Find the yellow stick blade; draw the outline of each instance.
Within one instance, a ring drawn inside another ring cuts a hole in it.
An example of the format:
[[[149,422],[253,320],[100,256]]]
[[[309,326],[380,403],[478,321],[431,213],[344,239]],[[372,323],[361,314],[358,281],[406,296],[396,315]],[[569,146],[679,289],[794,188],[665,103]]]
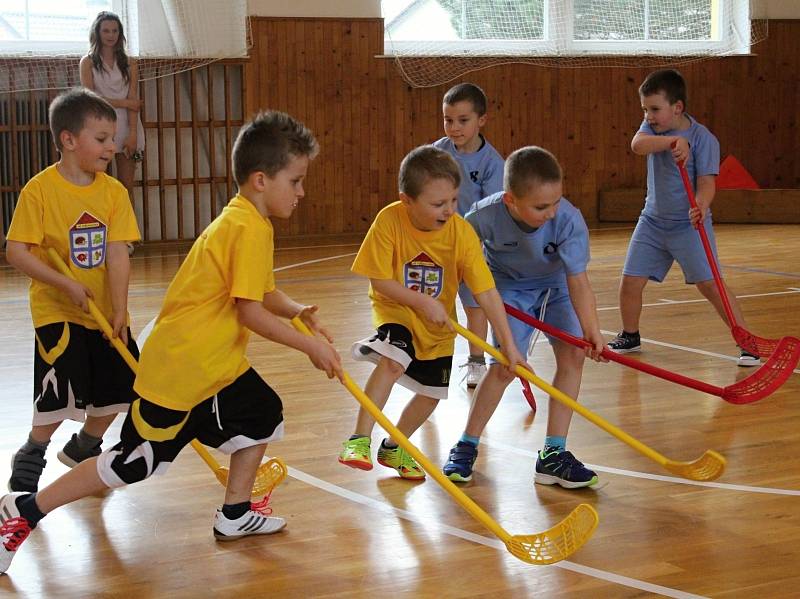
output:
[[[725,468],[726,462],[725,458],[720,454],[713,450],[707,450],[701,457],[691,462],[680,462],[669,460],[663,465],[667,470],[684,478],[692,480],[705,481],[715,480],[722,474]]]
[[[262,497],[272,492],[274,488],[281,484],[288,474],[287,468],[280,458],[272,458],[260,465],[256,473],[256,476],[251,493],[253,497]],[[218,480],[223,486],[227,486],[229,471],[227,467],[218,466],[214,471]]]
[[[547,565],[566,559],[586,543],[592,535],[599,522],[599,517],[595,509],[587,504],[579,504],[566,518],[553,527],[545,531],[531,535],[514,535],[506,543],[507,548],[514,556],[523,561],[536,565]]]
[[[288,473],[286,466],[279,458],[272,458],[258,468],[252,492],[253,496],[263,496],[268,494],[276,487],[283,482]]]

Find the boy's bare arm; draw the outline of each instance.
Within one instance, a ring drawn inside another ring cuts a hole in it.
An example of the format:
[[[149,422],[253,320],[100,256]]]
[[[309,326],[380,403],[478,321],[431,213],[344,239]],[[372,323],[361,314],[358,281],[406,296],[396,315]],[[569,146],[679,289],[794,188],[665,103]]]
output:
[[[496,289],[493,288],[473,296],[489,320],[495,335],[499,339],[502,351],[509,360],[512,368],[508,368],[513,372],[513,366],[517,364],[527,369],[532,370],[525,357],[520,354],[514,341],[508,322],[508,318],[504,309],[502,299]]]
[[[236,303],[238,317],[241,324],[262,337],[305,353],[313,363],[315,367],[326,372],[329,378],[337,377],[342,381],[343,373],[340,356],[332,346],[318,338],[304,335],[285,324],[279,317],[269,311],[262,302],[237,298]]]
[[[698,209],[690,208],[689,215],[691,222],[695,226],[705,218],[712,202],[715,196],[716,189],[715,176],[712,175],[697,176],[697,187],[695,197],[698,207]]]
[[[307,305],[301,304],[295,301],[282,291],[276,288],[272,291],[265,294],[262,302],[265,308],[270,312],[275,315],[289,319],[299,317],[313,332],[322,334],[329,342],[333,343],[333,338],[329,331],[321,325],[316,315],[318,309],[318,305]]]
[[[275,315],[285,318],[292,318],[308,307],[295,301],[282,291],[276,288],[274,290],[264,295],[263,303],[265,308]]]
[[[411,308],[425,319],[436,325],[452,329],[449,315],[443,304],[430,296],[409,289],[397,281],[390,279],[371,279],[369,279],[374,290],[398,303],[405,305]]]
[[[678,162],[685,160],[689,157],[689,144],[686,138],[681,136],[674,136],[654,135],[640,131],[634,135],[631,144],[631,149],[635,154],[642,155],[664,151],[671,150],[674,159]],[[672,147],[674,143],[676,147]]]
[[[127,345],[127,306],[130,275],[130,260],[126,242],[116,241],[107,244],[107,267],[109,288],[112,307],[111,324],[114,337],[118,337]]]
[[[588,356],[597,361],[608,361],[599,356],[605,346],[605,341],[600,331],[596,307],[596,300],[587,273],[583,272],[575,275],[567,275],[567,281],[568,291],[574,308],[584,334],[584,338],[594,346],[586,352]]]
[[[17,241],[7,240],[6,256],[7,261],[15,268],[33,279],[62,290],[67,294],[72,302],[81,308],[84,312],[88,312],[88,299],[94,297],[88,287],[70,278],[63,275],[32,254],[31,249],[33,245]]]

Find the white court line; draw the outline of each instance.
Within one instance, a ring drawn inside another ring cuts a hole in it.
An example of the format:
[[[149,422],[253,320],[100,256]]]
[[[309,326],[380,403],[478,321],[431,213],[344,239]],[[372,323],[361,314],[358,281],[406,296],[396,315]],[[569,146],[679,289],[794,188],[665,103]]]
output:
[[[642,337],[642,341],[652,344],[707,356],[714,357],[734,362],[738,361],[738,357],[731,356],[670,343],[658,341]],[[708,301],[706,299],[688,300],[671,300],[661,299],[658,303],[653,303],[643,304],[643,307],[648,307],[694,303],[703,303]],[[737,298],[747,298],[768,296],[793,294],[800,293],[800,288],[788,287],[788,291],[776,292],[771,292],[759,294],[750,294],[737,296]],[[619,310],[619,306],[609,306],[605,307],[597,308],[597,311],[604,311]],[[602,334],[616,336],[617,332],[605,330],[601,330]],[[792,372],[800,374],[800,369],[796,369]]]
[[[738,357],[726,355],[690,347],[658,341],[652,339],[641,337],[642,341],[655,345],[661,346],[697,354],[709,356],[731,361],[738,362]],[[616,336],[616,332],[601,329],[601,333],[605,335]],[[796,369],[791,372],[800,374],[800,369]]]
[[[597,465],[587,463],[586,466],[598,471],[625,476],[672,483],[714,488],[726,490],[778,495],[795,496],[800,496],[800,490],[774,488],[711,482],[694,481],[676,477],[652,474]],[[539,453],[516,447],[487,437],[481,437],[481,444],[531,458],[536,458]]]
[[[340,258],[345,257],[356,255],[356,252],[352,252],[343,254],[311,260],[303,262],[288,265],[272,269],[275,272],[285,270],[316,263],[332,260]]]
[[[660,299],[659,302],[642,304],[643,307],[654,307],[668,305],[700,303],[707,303],[707,299],[701,298],[702,299],[686,300],[674,300]],[[800,293],[800,288],[788,287],[788,291],[770,292],[755,294],[745,294],[736,296],[737,299],[763,297],[770,296],[795,294]],[[619,310],[619,306],[606,306],[597,308],[597,311],[614,311]]]
[[[288,472],[291,477],[329,493],[390,515],[422,525],[426,531],[435,530],[442,533],[499,550],[508,551],[504,543],[496,538],[489,538],[454,527],[429,518],[424,518],[413,512],[397,508],[388,504],[354,492],[311,475],[292,467],[288,467]],[[668,587],[658,585],[567,561],[560,561],[552,566],[613,583],[644,591],[680,599],[694,599],[704,597]]]

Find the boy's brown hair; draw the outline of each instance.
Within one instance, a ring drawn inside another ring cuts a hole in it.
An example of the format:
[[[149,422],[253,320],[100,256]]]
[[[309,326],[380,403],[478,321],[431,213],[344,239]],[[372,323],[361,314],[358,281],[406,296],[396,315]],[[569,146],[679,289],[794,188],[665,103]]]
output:
[[[92,117],[116,122],[117,116],[113,107],[105,100],[89,89],[78,87],[69,90],[57,96],[51,103],[49,107],[49,119],[50,129],[55,145],[59,151],[63,151],[62,143],[60,139],[61,132],[66,131],[77,136],[84,127],[87,118]]]
[[[456,103],[463,101],[469,101],[472,105],[475,112],[480,116],[486,115],[488,102],[486,96],[482,89],[476,85],[471,83],[461,83],[449,89],[445,94],[443,98],[443,104],[452,106]]]
[[[418,197],[427,183],[433,179],[446,179],[452,182],[454,187],[458,188],[461,181],[461,171],[459,166],[450,154],[431,145],[424,145],[414,149],[406,155],[401,163],[398,180],[400,191],[414,200]]]
[[[537,146],[526,146],[515,151],[506,159],[504,171],[504,190],[511,193],[517,198],[523,198],[529,193],[532,187],[546,183],[557,183],[562,181],[563,175],[562,170],[555,156],[545,149]]]
[[[682,101],[685,109],[687,104],[687,90],[685,81],[680,72],[674,69],[665,69],[655,71],[649,74],[639,88],[639,92],[640,96],[644,97],[660,93],[663,93],[670,104],[674,104],[679,101]]]
[[[244,185],[251,173],[262,171],[271,178],[288,165],[291,158],[306,156],[313,160],[319,150],[319,146],[312,132],[301,123],[286,113],[275,111],[266,111],[258,114],[250,121],[245,124],[239,132],[235,141],[232,153],[232,163],[235,180],[239,186]]]

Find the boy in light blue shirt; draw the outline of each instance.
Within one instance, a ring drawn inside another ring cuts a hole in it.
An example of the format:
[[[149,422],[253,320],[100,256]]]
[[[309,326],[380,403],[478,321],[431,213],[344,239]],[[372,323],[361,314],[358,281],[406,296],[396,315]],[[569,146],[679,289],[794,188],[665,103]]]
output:
[[[680,264],[686,283],[696,285],[701,294],[710,301],[723,320],[727,322],[723,305],[696,227],[702,221],[716,260],[716,248],[710,209],[715,193],[715,178],[719,172],[720,144],[710,131],[685,112],[687,94],[685,81],[678,71],[668,69],[652,72],[638,88],[645,117],[631,144],[632,151],[647,156],[647,195],[644,207],[630,242],[620,285],[619,297],[623,329],[607,346],[618,353],[636,352],[641,350],[639,323],[642,307],[642,294],[648,280],[663,281],[675,260]],[[695,191],[698,207],[691,210],[678,166],[683,161]],[[758,366],[760,358],[740,349],[739,366]],[[742,326],[746,325],[736,298],[728,288],[728,297],[735,317]]]
[[[482,241],[485,256],[503,301],[577,337],[582,337],[591,343],[591,349],[583,350],[549,336],[556,361],[556,372],[553,385],[575,399],[579,393],[585,354],[599,361],[604,341],[599,329],[595,298],[586,271],[589,260],[588,231],[580,212],[562,196],[562,171],[556,159],[550,152],[538,147],[526,147],[513,152],[505,164],[505,190],[479,201],[466,216]],[[443,471],[453,482],[471,481],[479,438],[514,375],[493,359],[486,375],[477,386],[464,434],[452,449]],[[537,459],[535,481],[541,484],[558,484],[565,488],[592,486],[598,482],[597,476],[566,450],[566,441],[572,410],[552,398],[549,402],[547,435]],[[514,318],[508,318],[518,352],[526,354],[534,328]]]
[[[479,131],[487,122],[487,99],[482,89],[472,83],[462,83],[453,87],[444,94],[443,105],[444,129],[446,136],[433,143],[435,147],[445,150],[455,158],[460,167],[462,174],[458,197],[458,211],[463,217],[478,200],[503,190],[503,174],[504,162],[501,156]],[[459,289],[459,295],[467,317],[467,328],[485,340],[488,332],[487,319],[467,287],[462,283]],[[462,366],[467,368],[466,381],[468,388],[474,388],[486,372],[483,350],[470,344],[468,362]]]

